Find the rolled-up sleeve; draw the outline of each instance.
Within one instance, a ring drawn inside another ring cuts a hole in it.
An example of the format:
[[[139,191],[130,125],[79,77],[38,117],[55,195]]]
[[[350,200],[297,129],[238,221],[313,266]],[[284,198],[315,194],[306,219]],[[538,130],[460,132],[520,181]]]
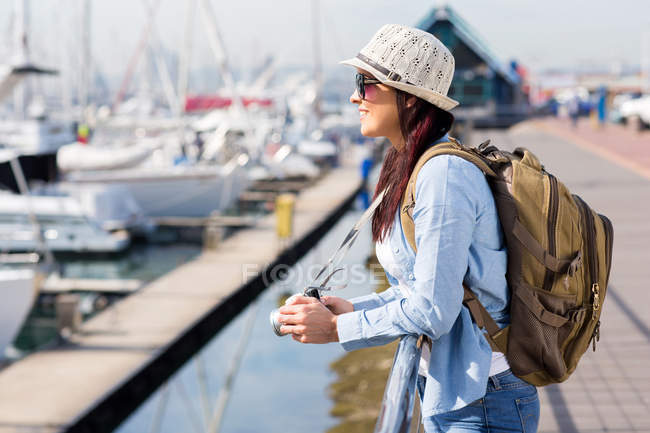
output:
[[[425,334],[434,340],[450,331],[459,314],[462,304],[463,292],[462,283],[468,268],[469,250],[478,213],[480,200],[473,187],[474,182],[485,182],[483,175],[473,164],[454,156],[439,156],[428,161],[419,173],[416,185],[416,203],[413,214],[417,251],[413,271],[408,277],[413,280],[413,290],[408,297],[395,298],[375,308],[358,310],[339,316],[337,324],[339,339],[344,349],[350,350],[387,343],[405,334]]]

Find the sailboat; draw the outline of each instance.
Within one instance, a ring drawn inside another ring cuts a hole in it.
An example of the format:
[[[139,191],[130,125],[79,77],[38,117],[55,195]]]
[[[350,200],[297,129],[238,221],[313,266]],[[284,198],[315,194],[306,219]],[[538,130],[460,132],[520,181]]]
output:
[[[173,118],[156,119],[171,120],[171,124],[177,126],[175,131],[156,131],[153,137],[142,137],[125,147],[108,146],[104,148],[91,145],[85,147],[77,146],[66,146],[57,161],[64,174],[64,178],[67,183],[90,185],[115,185],[125,188],[135,199],[147,217],[204,217],[227,208],[251,184],[246,170],[250,158],[245,150],[231,154],[219,154],[209,158],[191,154],[196,146],[188,140],[186,126],[190,121],[186,117],[180,101],[184,97],[187,80],[187,63],[183,61],[178,81],[185,81],[177,86],[181,96],[176,95],[156,37],[154,22],[156,5],[150,9],[149,19],[136,52],[130,63],[112,112],[120,114],[119,106],[128,86],[128,82],[143,51],[141,47],[149,47]],[[115,151],[114,158],[105,158],[100,155]],[[213,41],[215,29],[209,28]],[[145,140],[157,142],[149,145],[144,144]]]
[[[24,81],[31,76],[56,75],[57,71],[35,65],[30,60],[28,46],[26,0],[15,0],[14,15],[14,54],[9,64],[0,65],[0,102],[15,92],[14,105],[14,116],[10,118],[0,119],[0,145],[13,150],[20,155],[28,155],[32,156],[30,163],[35,166],[44,163],[36,160],[54,160],[57,149],[64,144],[70,143],[75,140],[72,124],[53,119],[47,115],[44,105],[40,103],[38,98],[34,98],[30,101],[24,87]],[[29,167],[25,167],[27,178],[31,177]]]
[[[216,211],[222,211],[228,207],[250,183],[246,169],[248,158],[244,153],[222,165],[212,164],[183,164],[163,166],[144,166],[118,170],[76,171],[66,174],[66,182],[80,184],[90,184],[118,185],[127,189],[147,217],[205,217]]]
[[[9,345],[13,342],[21,328],[32,306],[37,295],[37,290],[34,282],[35,278],[35,270],[26,268],[24,269],[0,269],[0,295],[3,301],[0,304],[0,359],[4,358],[5,351]]]

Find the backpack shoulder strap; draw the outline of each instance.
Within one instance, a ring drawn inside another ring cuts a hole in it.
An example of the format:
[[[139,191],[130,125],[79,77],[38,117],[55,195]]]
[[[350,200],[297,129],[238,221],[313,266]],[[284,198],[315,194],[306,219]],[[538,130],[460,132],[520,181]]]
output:
[[[495,172],[485,160],[476,152],[463,146],[455,140],[451,139],[453,141],[436,144],[422,154],[415,166],[411,174],[405,191],[402,200],[402,204],[400,208],[400,220],[403,231],[408,242],[414,251],[417,252],[417,248],[415,240],[414,223],[412,215],[415,204],[415,193],[417,177],[423,166],[432,158],[439,155],[451,155],[460,157],[474,164],[487,176],[496,177]]]
[[[484,336],[490,345],[493,351],[497,352],[506,353],[508,339],[509,327],[502,328],[501,330],[489,313],[478,299],[474,293],[467,285],[463,284],[464,292],[463,303],[469,310],[471,316],[479,328],[485,330]]]

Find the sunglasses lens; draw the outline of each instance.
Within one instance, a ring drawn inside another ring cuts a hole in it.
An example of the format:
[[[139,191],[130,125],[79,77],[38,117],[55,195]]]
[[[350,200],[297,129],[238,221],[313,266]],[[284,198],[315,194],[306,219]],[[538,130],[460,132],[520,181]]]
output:
[[[357,74],[356,77],[356,88],[357,92],[361,99],[365,99],[365,95],[364,76],[361,74]]]
[[[364,84],[364,99],[370,101],[374,100],[377,93],[377,88],[375,84]]]

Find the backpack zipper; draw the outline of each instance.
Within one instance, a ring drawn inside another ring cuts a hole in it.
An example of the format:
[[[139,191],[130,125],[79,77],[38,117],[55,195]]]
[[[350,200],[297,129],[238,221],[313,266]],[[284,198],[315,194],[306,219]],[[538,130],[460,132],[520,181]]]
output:
[[[547,172],[550,186],[549,201],[548,239],[548,251],[550,255],[555,256],[556,254],[556,245],[555,232],[557,224],[559,205],[558,187],[557,180],[552,174],[548,173]],[[545,274],[543,290],[550,292],[552,289],[553,281],[555,276],[552,270],[547,269]]]
[[[606,276],[606,285],[609,278],[611,268],[613,244],[613,227],[610,220],[605,215],[598,214],[603,223],[605,238],[606,250],[605,254],[607,271]],[[592,349],[595,353],[596,349],[596,344],[600,339],[600,328],[601,322],[598,320],[591,337]],[[596,310],[594,301],[594,310],[592,314],[592,320],[595,319]],[[601,303],[603,299],[598,299],[599,303]],[[599,290],[597,295],[600,295]]]
[[[600,337],[600,320],[598,320],[597,324],[591,337],[590,341],[592,344],[592,349],[594,353],[596,350],[596,343],[599,341]]]
[[[593,301],[592,302],[592,320],[597,320],[601,302],[600,297],[600,289],[598,279],[597,257],[593,254],[595,250],[595,229],[593,216],[588,206],[579,196],[574,196],[579,199],[581,210],[582,210],[587,230],[586,236],[588,255],[587,260],[589,273],[589,277],[587,280],[587,293],[591,292]],[[591,288],[589,289],[590,280],[591,282]]]
[[[606,255],[607,277],[608,281],[611,269],[612,262],[613,242],[613,226],[610,220],[606,216],[599,214],[604,226],[605,237],[606,243]]]

